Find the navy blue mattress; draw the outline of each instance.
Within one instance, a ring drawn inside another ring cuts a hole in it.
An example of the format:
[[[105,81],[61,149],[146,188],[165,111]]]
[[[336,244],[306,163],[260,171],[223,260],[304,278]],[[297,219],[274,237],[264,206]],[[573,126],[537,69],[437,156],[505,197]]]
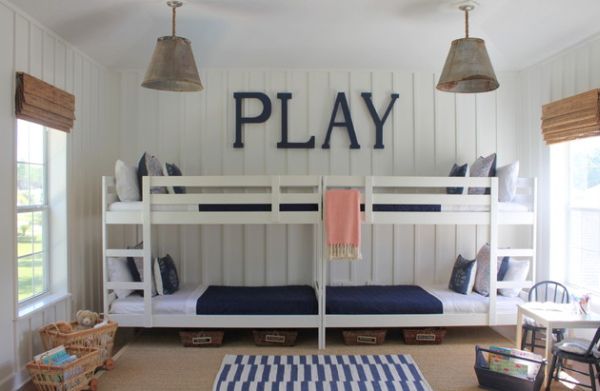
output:
[[[328,286],[326,293],[326,314],[443,314],[443,306],[441,301],[419,286],[411,285],[379,286],[374,285],[370,286]]]
[[[373,204],[373,211],[376,212],[441,212],[441,204]],[[360,210],[364,212],[364,204],[361,204]]]
[[[202,212],[269,212],[273,209],[271,204],[199,204],[199,211]],[[318,211],[318,204],[306,203],[296,203],[292,204],[288,203],[279,204],[279,211],[284,212],[303,212]]]
[[[318,313],[318,304],[314,289],[309,286],[303,285],[301,286],[279,286],[257,287],[222,286],[209,286],[202,296],[197,300],[196,311],[197,315],[312,315]]]
[[[199,204],[198,208],[200,212],[270,212],[272,208],[271,204]],[[441,205],[438,204],[373,204],[373,212],[441,212]],[[318,211],[318,204],[305,203],[293,204],[286,203],[278,205],[281,212],[303,212]],[[361,204],[361,211],[364,211],[364,204]]]

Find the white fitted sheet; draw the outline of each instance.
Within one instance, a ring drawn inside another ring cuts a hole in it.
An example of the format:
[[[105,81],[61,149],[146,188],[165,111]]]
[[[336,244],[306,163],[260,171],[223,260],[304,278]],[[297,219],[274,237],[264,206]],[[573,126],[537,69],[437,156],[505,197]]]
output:
[[[172,314],[189,315],[195,315],[197,301],[206,290],[205,286],[186,285],[172,295],[156,296],[152,298],[153,313],[164,315]],[[488,298],[474,292],[468,295],[459,294],[443,286],[422,287],[436,297],[443,303],[443,314],[454,313],[488,313]],[[144,313],[144,298],[136,293],[124,298],[114,300],[110,306],[110,314],[121,314],[140,315]],[[498,313],[516,313],[517,305],[525,301],[519,297],[514,298],[498,295],[496,301],[496,309]]]
[[[442,205],[441,212],[486,212],[490,210],[489,205]],[[110,204],[108,210],[111,211],[141,211],[143,203],[141,201],[127,202],[119,202],[121,201]],[[197,205],[152,205],[152,211],[198,211]],[[527,205],[513,202],[499,202],[499,212],[525,212],[529,211],[529,207]]]
[[[468,295],[464,295],[453,291],[444,286],[435,286],[433,287],[423,287],[430,293],[438,298],[443,303],[443,313],[487,313],[489,298],[474,292]],[[497,295],[496,304],[496,312],[501,313],[516,313],[517,309],[517,305],[524,302],[520,297],[508,297]]]
[[[144,204],[140,201],[124,202],[113,202],[115,203],[110,204],[108,210],[111,211],[141,211]],[[152,208],[153,211],[198,211],[198,205],[153,205]]]
[[[442,212],[488,212],[490,209],[489,205],[442,205]],[[525,212],[529,211],[529,207],[525,204],[510,202],[498,202],[498,212]]]
[[[198,298],[207,290],[205,286],[187,285],[182,287],[176,292],[170,295],[161,295],[152,297],[153,314],[169,314],[192,315],[196,315],[196,305]],[[110,306],[110,313],[115,314],[121,314],[140,315],[144,313],[144,297],[134,293],[124,298],[114,300]]]

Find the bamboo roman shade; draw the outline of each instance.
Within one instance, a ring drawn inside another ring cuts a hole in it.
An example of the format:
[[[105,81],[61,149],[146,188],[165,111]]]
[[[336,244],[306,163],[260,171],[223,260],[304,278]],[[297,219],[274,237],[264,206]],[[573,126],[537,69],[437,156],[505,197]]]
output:
[[[63,131],[68,132],[72,129],[75,118],[75,97],[71,94],[55,87],[26,73],[18,72],[16,76],[16,94],[15,98],[16,116],[18,118],[37,123],[47,127]]]
[[[583,93],[544,105],[542,109],[542,131],[544,140],[548,144],[552,144],[582,138],[596,136],[600,135],[600,89],[596,89]]]

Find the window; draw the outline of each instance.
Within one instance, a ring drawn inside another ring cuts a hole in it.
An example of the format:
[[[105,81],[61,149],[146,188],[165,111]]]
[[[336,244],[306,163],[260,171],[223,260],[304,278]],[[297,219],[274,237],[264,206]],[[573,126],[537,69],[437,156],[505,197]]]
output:
[[[591,137],[572,141],[568,143],[568,169],[567,222],[568,229],[567,236],[567,282],[588,291],[600,292],[600,137]]]
[[[48,255],[48,207],[47,180],[48,176],[47,153],[47,130],[43,126],[22,120],[18,120],[17,125],[17,233],[18,302],[22,302],[47,292],[49,278]]]

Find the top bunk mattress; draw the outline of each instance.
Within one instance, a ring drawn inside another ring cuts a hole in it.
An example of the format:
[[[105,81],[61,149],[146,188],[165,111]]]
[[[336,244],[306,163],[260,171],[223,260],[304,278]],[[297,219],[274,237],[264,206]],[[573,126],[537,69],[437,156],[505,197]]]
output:
[[[281,286],[259,287],[211,286],[207,287],[203,286],[187,285],[171,295],[155,296],[152,299],[153,314],[160,315],[176,314],[181,315],[312,315],[319,313],[316,295],[314,289],[309,286]],[[127,297],[114,300],[110,306],[110,313],[115,314],[121,314],[140,315],[144,313],[144,297],[135,293]]]
[[[373,204],[373,212],[490,212],[490,205],[462,205],[450,204],[446,205],[438,204]],[[498,202],[498,212],[527,212],[531,210],[526,204],[511,202]],[[364,205],[361,205],[361,210],[364,211]]]
[[[178,212],[182,211],[201,212],[268,212],[272,211],[271,204],[201,204],[197,205],[152,205],[152,211],[157,211]],[[319,205],[315,203],[283,203],[278,205],[281,212],[317,212],[319,209]],[[143,207],[142,201],[123,202],[119,201],[110,204],[108,210],[112,212],[124,212],[141,211]]]
[[[367,286],[327,286],[326,305],[327,314],[336,315],[365,315],[378,314],[382,315],[423,314],[444,314],[487,313],[489,306],[489,298],[475,293],[465,295],[454,292],[445,287],[438,286],[430,287],[422,287],[411,285],[402,285],[386,286],[371,285]],[[501,313],[516,313],[517,305],[524,301],[519,297],[512,298],[498,295],[496,301],[496,312]]]

